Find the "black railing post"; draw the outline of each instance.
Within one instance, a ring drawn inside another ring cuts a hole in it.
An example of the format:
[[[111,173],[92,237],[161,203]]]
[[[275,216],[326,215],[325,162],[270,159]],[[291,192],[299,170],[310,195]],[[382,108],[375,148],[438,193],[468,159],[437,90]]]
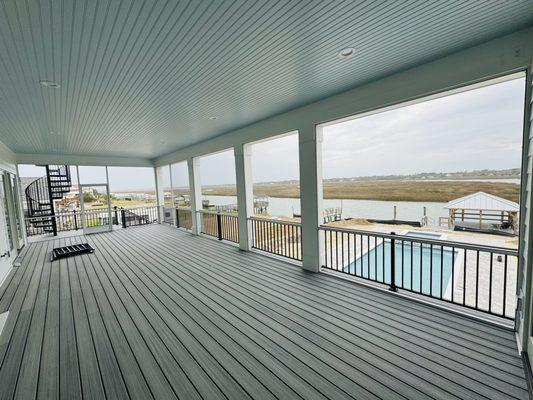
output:
[[[57,222],[55,216],[55,210],[53,198],[52,191],[51,179],[49,166],[47,164],[46,169],[47,182],[48,190],[48,195],[50,207],[53,233],[54,236],[57,236]]]
[[[219,211],[216,215],[217,223],[217,232],[218,240],[222,240],[222,226],[221,215]]]
[[[74,218],[74,222],[75,230],[78,230],[77,215],[76,210],[74,210],[73,213]]]
[[[397,288],[395,282],[395,240],[392,236],[390,241],[391,243],[390,249],[391,249],[390,255],[391,267],[391,281],[389,290],[392,291],[396,292]],[[396,232],[391,232],[391,235],[394,236]]]
[[[177,208],[175,209],[176,217],[176,227],[180,228],[178,227],[180,227],[179,216],[179,209]]]
[[[126,222],[126,217],[125,210],[123,209],[121,209],[121,215],[122,227],[125,228],[127,227]]]

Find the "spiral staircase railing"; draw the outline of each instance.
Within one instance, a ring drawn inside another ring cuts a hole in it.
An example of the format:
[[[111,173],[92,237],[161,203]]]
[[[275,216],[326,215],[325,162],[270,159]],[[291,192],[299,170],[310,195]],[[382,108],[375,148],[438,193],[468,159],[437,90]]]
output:
[[[37,179],[29,184],[25,190],[28,217],[39,217],[39,219],[31,223],[35,226],[42,229],[46,232],[50,232],[57,236],[57,227],[55,217],[54,200],[58,200],[63,198],[64,194],[69,192],[72,184],[71,179],[69,166],[65,165],[46,165],[46,176]]]

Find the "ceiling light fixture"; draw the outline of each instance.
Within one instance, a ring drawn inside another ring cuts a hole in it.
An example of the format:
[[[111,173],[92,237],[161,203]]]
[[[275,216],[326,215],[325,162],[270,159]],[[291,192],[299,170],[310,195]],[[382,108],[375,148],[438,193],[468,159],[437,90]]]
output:
[[[216,120],[219,118],[216,116],[210,116],[209,119],[212,120]]]
[[[355,48],[351,47],[350,47],[342,49],[338,54],[338,57],[344,59],[352,57],[356,53]]]
[[[50,131],[49,134],[52,135],[61,135],[59,133],[54,131]]]
[[[53,88],[55,89],[60,88],[60,84],[57,83],[52,81],[44,80],[40,80],[39,82],[41,86],[48,88]]]

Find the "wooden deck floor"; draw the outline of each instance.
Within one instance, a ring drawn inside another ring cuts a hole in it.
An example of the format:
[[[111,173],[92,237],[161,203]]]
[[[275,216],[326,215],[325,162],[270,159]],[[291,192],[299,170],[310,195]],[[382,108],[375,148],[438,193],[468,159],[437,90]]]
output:
[[[0,312],[10,311],[0,342],[0,399],[101,399],[105,398],[168,399],[239,399],[243,398],[360,399],[527,399],[528,395],[521,361],[512,332],[323,274],[312,274],[285,263],[163,226],[154,225],[124,229],[117,232],[34,243],[25,248],[21,267],[16,268],[0,289]],[[52,247],[85,240],[96,249],[96,253],[50,263],[49,254]]]

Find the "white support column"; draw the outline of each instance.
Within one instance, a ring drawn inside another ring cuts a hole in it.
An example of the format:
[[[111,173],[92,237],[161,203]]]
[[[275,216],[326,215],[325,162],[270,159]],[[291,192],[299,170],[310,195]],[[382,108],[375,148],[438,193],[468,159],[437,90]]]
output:
[[[532,238],[533,232],[533,155],[531,151],[533,146],[533,129],[532,125],[533,115],[533,78],[532,73],[533,59],[527,71],[524,115],[523,134],[522,175],[521,179],[519,236],[520,240],[519,249],[519,261],[517,289],[516,293],[518,302],[518,306],[515,315],[515,328],[518,337],[519,351],[526,351],[531,363],[533,358],[533,338],[532,332],[533,302],[533,242]]]
[[[173,182],[172,169],[172,165],[170,164],[168,165],[169,171],[170,190],[171,198],[171,206],[172,212],[171,210],[172,221],[172,225],[176,227],[176,219],[175,204],[174,189]]]
[[[24,220],[24,212],[22,200],[24,195],[22,190],[22,186],[19,171],[19,166],[17,163],[15,167],[16,169],[17,191],[19,211],[19,215],[21,216],[20,226],[21,224],[22,232],[23,244],[26,245],[28,244],[28,238],[26,228],[26,224]],[[78,179],[78,183],[79,185],[79,181]]]
[[[190,194],[190,204],[192,216],[192,227],[191,229],[193,234],[198,235],[201,230],[201,219],[199,213],[196,211],[201,210],[202,199],[201,198],[201,190],[200,167],[200,162],[199,158],[188,158],[187,160],[189,180]]]
[[[318,228],[321,223],[322,211],[322,133],[320,128],[312,125],[299,128],[299,155],[301,214],[302,248],[302,264],[304,269],[314,272],[319,272],[321,263],[321,252],[323,248]]]
[[[251,233],[249,228],[248,219],[253,214],[253,187],[251,165],[251,145],[244,144],[234,147],[235,166],[236,174],[236,186],[238,209],[238,221],[239,243],[239,248],[246,251],[250,250],[252,244],[251,237]]]
[[[158,222],[162,224],[163,216],[162,208],[164,204],[164,189],[163,184],[164,180],[163,175],[163,168],[168,167],[167,166],[154,167],[155,180],[156,190],[156,199],[158,214]]]

